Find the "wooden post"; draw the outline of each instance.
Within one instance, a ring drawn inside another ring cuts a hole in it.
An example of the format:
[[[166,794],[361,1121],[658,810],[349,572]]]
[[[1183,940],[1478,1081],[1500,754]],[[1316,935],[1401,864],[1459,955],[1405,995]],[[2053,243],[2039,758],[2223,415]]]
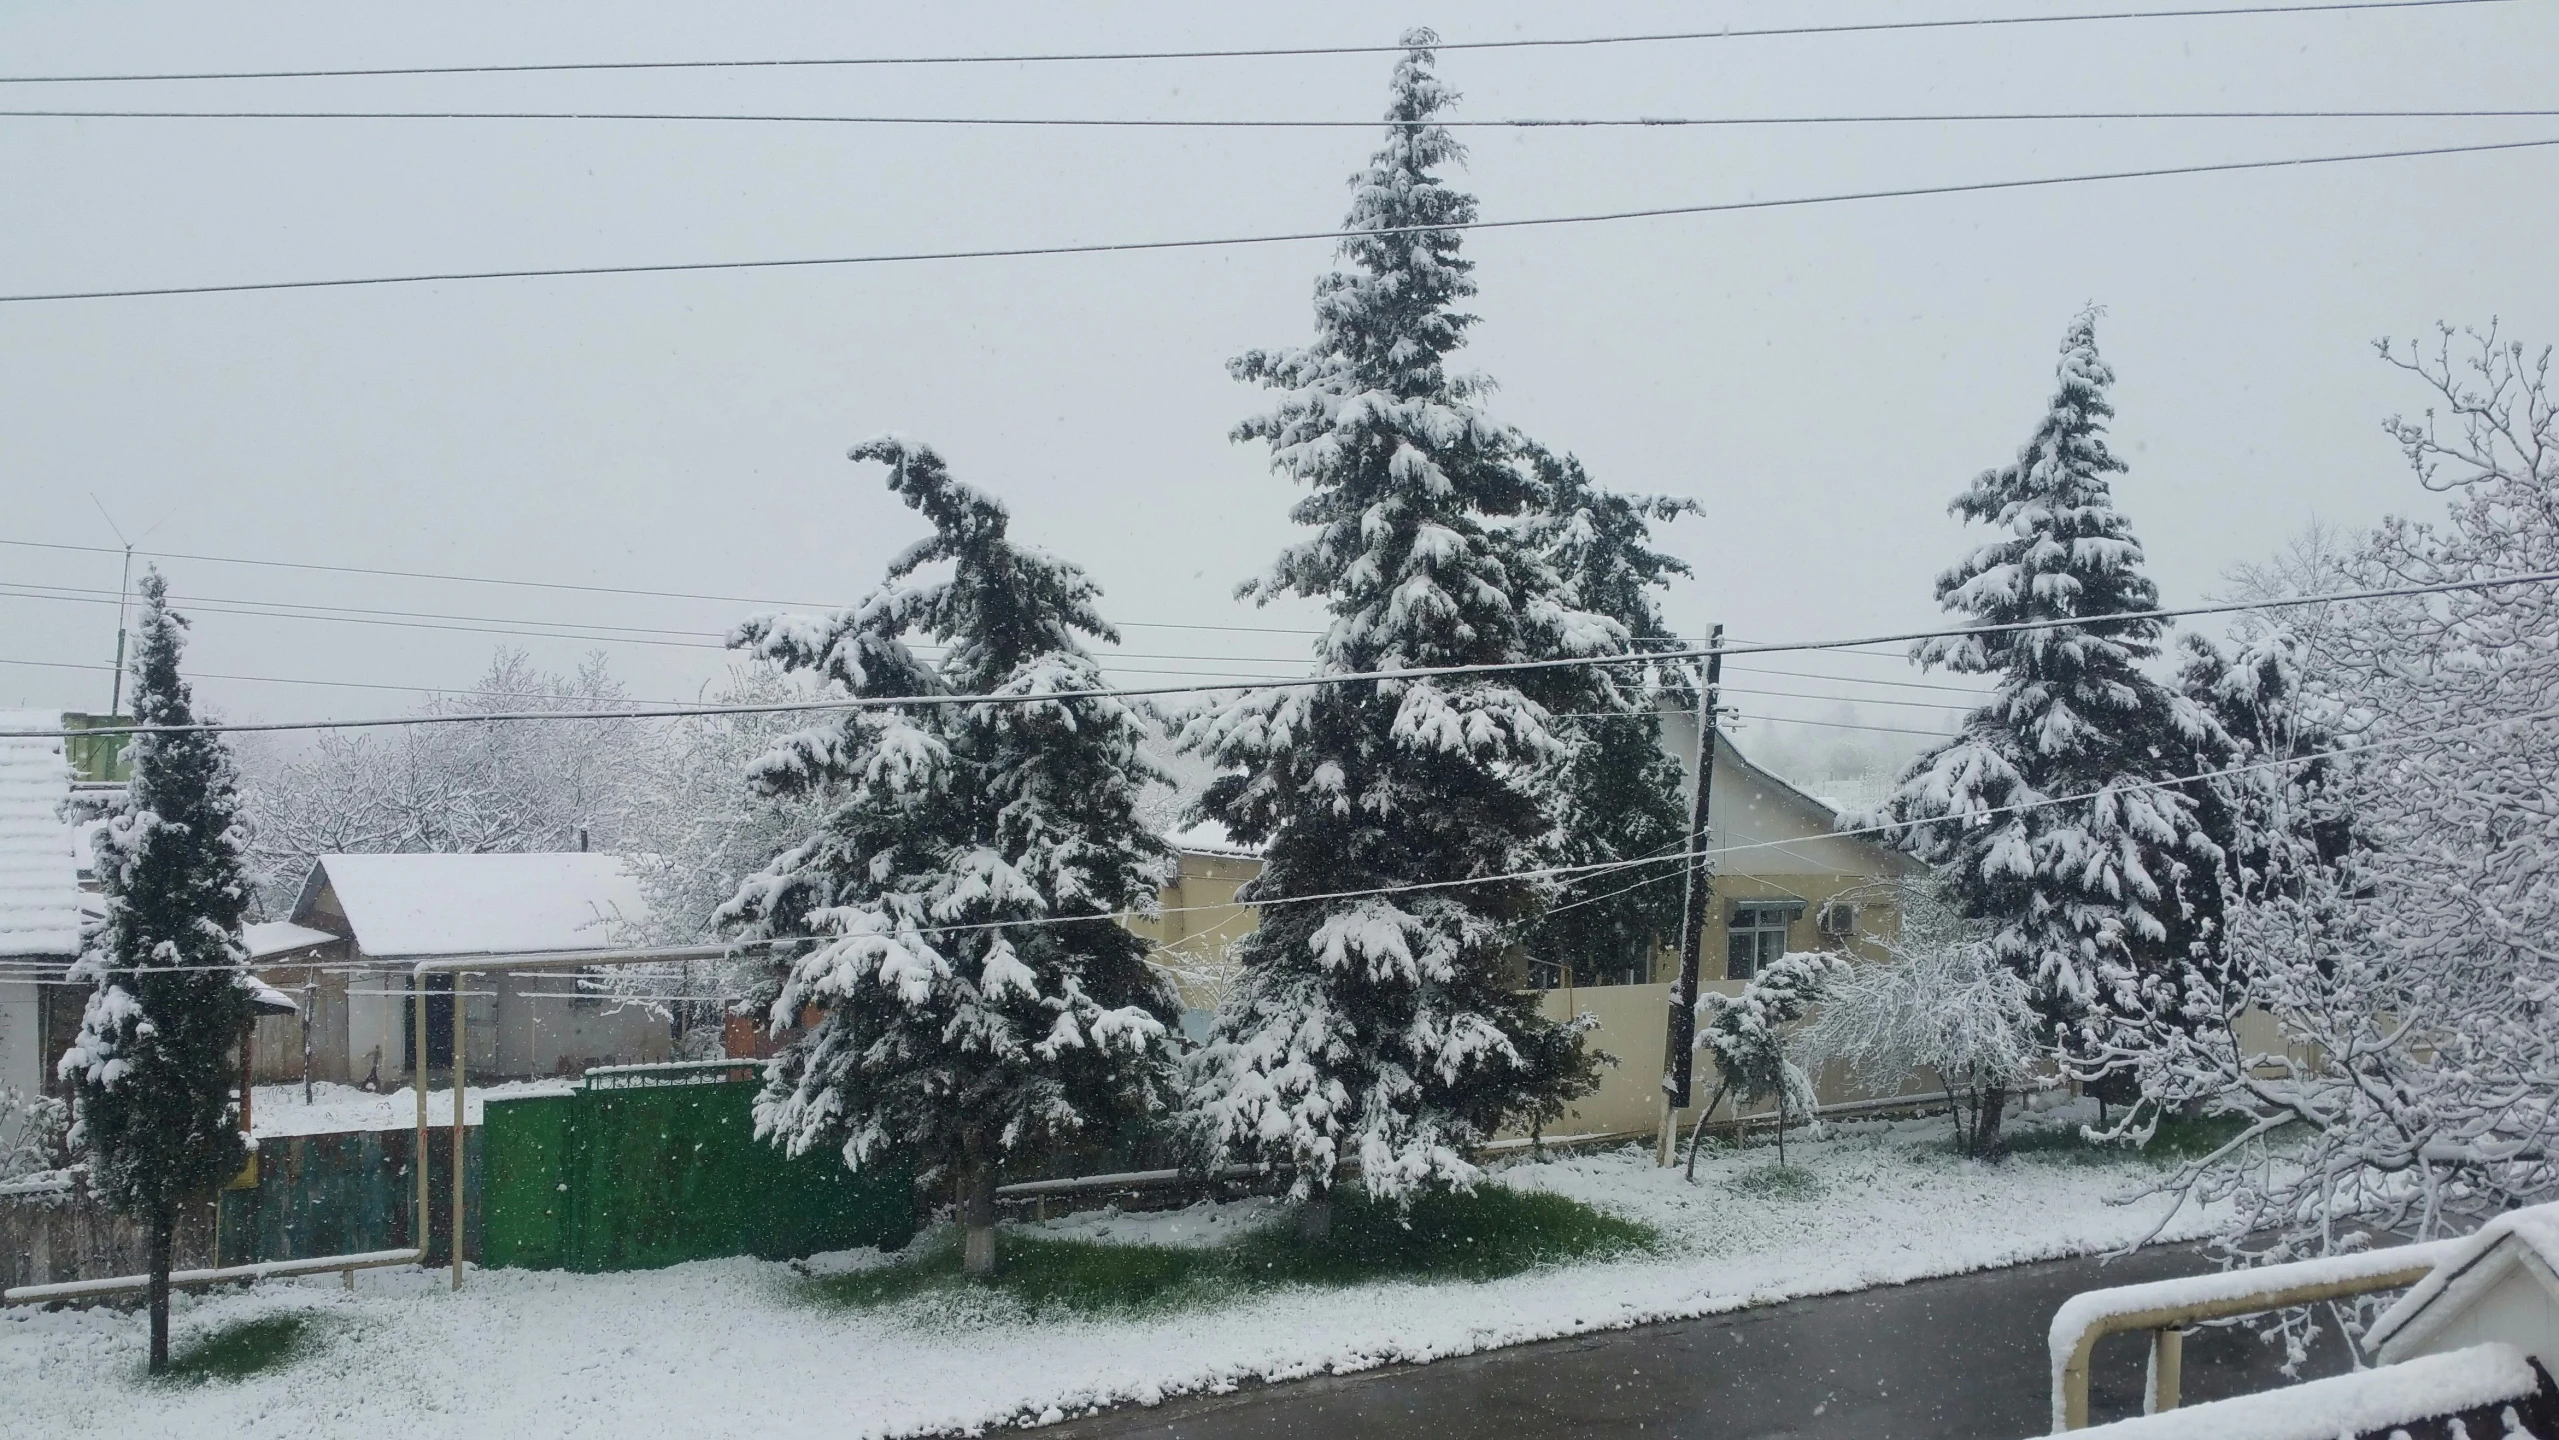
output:
[[[452,1175],[451,1196],[451,1289],[458,1291],[463,1282],[464,1264],[467,1111],[466,1096],[467,1053],[464,991],[467,977],[458,972],[453,975],[452,1044],[452,1087],[453,1114],[451,1156]]]
[[[306,966],[301,1022],[302,1058],[302,1075],[306,1106],[313,1104],[313,1023],[312,1016],[317,1000],[317,986],[315,972]]]
[[[2181,1385],[2183,1325],[2169,1325],[2153,1330],[2145,1413],[2162,1413],[2178,1408]]]
[[[1708,829],[1723,627],[1719,622],[1710,629],[1706,681],[1698,709],[1695,778],[1685,852],[1679,974],[1669,993],[1663,1086],[1664,1104],[1658,1163],[1666,1167],[1674,1161],[1678,1111],[1687,1107],[1693,1098],[1693,1059],[1695,1012],[1700,976],[1704,909],[1709,902],[1703,853]]]
[[[412,1081],[415,1095],[416,1139],[414,1163],[416,1170],[415,1216],[412,1233],[422,1267],[427,1252],[430,1226],[429,1119],[426,1079],[428,1047],[428,1007],[425,975],[413,972],[411,995],[413,1011]]]

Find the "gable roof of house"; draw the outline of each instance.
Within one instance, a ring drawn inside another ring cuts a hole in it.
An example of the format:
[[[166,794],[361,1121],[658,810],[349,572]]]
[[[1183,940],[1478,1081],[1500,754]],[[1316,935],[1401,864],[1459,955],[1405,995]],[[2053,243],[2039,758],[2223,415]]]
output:
[[[648,906],[637,880],[618,856],[595,853],[326,855],[316,860],[292,915],[296,923],[309,923],[323,888],[332,891],[360,949],[370,958],[409,958],[485,954],[530,954],[614,948],[626,927],[644,920]]]
[[[60,957],[74,956],[80,947],[81,901],[73,827],[64,816],[72,778],[60,738],[0,738],[0,955]],[[49,711],[0,711],[0,731],[60,729],[62,714]]]
[[[2381,1351],[2395,1339],[2406,1339],[2434,1327],[2419,1321],[2430,1310],[2446,1316],[2461,1309],[2503,1278],[2511,1262],[2526,1254],[2537,1260],[2543,1269],[2559,1276],[2559,1201],[2502,1213],[2473,1234],[2377,1320],[2362,1342],[2368,1353]]]

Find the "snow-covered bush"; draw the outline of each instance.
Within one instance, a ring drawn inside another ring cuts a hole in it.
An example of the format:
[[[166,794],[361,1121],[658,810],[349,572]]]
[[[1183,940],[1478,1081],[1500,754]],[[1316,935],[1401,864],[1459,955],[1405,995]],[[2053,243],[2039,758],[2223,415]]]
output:
[[[1987,1096],[2021,1089],[2048,1051],[2027,982],[1997,958],[1989,942],[1987,922],[1966,922],[1936,898],[1913,886],[1900,894],[1899,933],[1874,940],[1883,957],[1853,964],[1827,985],[1819,1012],[1798,1041],[1808,1069],[1834,1063],[1845,1065],[1865,1088],[1879,1094],[1896,1094],[1915,1072],[1933,1073],[1949,1097],[1959,1149],[1971,1155],[1996,1145],[1997,1135],[1983,1128]]]
[[[1789,1112],[1799,1113],[1817,1127],[1815,1087],[1788,1032],[1822,999],[1826,989],[1848,977],[1850,966],[1842,955],[1824,952],[1785,954],[1765,967],[1735,996],[1709,991],[1696,1001],[1696,1048],[1711,1057],[1719,1073],[1718,1089],[1701,1110],[1691,1141],[1688,1171],[1693,1179],[1698,1139],[1721,1101],[1729,1095],[1736,1105],[1775,1103],[1778,1162],[1782,1165]]]
[[[0,1183],[32,1177],[62,1168],[70,1162],[67,1139],[70,1116],[68,1104],[58,1099],[24,1093],[12,1087],[0,1087]]]

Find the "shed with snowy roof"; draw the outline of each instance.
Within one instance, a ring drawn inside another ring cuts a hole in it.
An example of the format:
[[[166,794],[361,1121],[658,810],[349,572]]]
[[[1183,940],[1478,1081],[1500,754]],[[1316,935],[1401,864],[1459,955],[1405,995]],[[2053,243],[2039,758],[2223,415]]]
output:
[[[2559,1365],[2559,1202],[2508,1212],[2484,1225],[2378,1320],[2364,1341],[2386,1366],[2493,1342],[2511,1345],[2547,1368]]]
[[[416,1065],[414,1015],[409,990],[415,962],[476,956],[521,958],[620,948],[648,911],[638,880],[618,856],[583,852],[558,853],[326,855],[315,860],[287,924],[252,938],[279,947],[259,964],[270,982],[287,989],[308,982],[315,993],[315,1074],[351,1082],[404,1083]],[[580,1073],[593,1064],[664,1061],[671,1052],[671,1030],[663,1010],[584,987],[575,973],[549,971],[469,975],[460,989],[469,1071],[492,1080]],[[439,975],[428,982],[426,1066],[430,1073],[451,1067],[453,979]],[[287,1078],[299,1058],[297,1035],[290,1055],[267,1059],[268,1039],[261,1033],[261,1078]]]

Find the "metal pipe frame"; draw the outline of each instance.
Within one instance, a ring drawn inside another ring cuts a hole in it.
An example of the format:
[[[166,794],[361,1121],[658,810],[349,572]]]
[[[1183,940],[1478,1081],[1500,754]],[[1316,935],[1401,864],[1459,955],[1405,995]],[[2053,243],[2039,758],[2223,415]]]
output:
[[[453,1095],[451,1253],[450,1289],[460,1290],[464,1276],[467,1133],[467,1066],[465,1008],[460,993],[463,976],[528,970],[569,969],[719,958],[735,953],[741,946],[693,945],[632,949],[536,953],[488,952],[414,959],[411,970],[416,1044],[411,1079],[416,1094],[419,1255],[422,1264],[429,1203],[427,1168],[429,1137],[426,1083],[427,1057],[426,982],[433,974],[454,976],[452,1091]],[[380,957],[396,963],[401,957]]]
[[[2415,1285],[2451,1254],[2459,1241],[2439,1241],[2370,1252],[2371,1267],[2340,1277],[2335,1261],[2317,1260],[2227,1272],[2211,1279],[2222,1283],[2198,1287],[2182,1282],[2162,1282],[2085,1292],[2073,1300],[2116,1294],[2137,1303],[2145,1291],[2183,1292],[2190,1297],[2097,1314],[2066,1336],[2069,1306],[2054,1318],[2052,1352],[2068,1356],[2055,1381],[2053,1434],[2087,1427],[2091,1355],[2098,1340],[2109,1334],[2145,1331],[2154,1333],[2149,1402],[2152,1412],[2176,1409],[2182,1364],[2182,1332],[2191,1325]]]

